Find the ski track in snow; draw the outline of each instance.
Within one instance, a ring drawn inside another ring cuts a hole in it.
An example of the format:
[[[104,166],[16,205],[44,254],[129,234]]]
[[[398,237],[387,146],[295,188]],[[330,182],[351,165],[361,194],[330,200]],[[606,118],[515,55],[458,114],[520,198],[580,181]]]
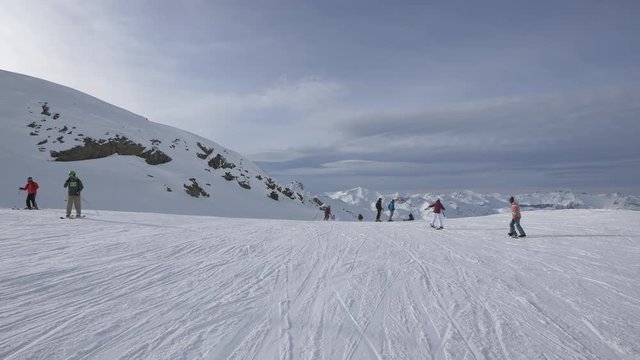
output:
[[[522,222],[529,237],[515,240],[506,236],[508,218],[497,216],[447,220],[443,231],[434,231],[425,222],[353,223],[236,219],[114,212],[87,213],[87,219],[60,220],[55,210],[29,212],[0,209],[0,359],[346,359],[640,359],[640,212],[583,210],[526,212]]]

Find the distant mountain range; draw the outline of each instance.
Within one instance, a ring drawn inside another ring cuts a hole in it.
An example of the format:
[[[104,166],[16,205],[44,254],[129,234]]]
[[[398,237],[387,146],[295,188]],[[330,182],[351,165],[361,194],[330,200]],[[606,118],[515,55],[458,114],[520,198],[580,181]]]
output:
[[[510,211],[508,199],[512,194],[502,194],[496,193],[482,194],[471,191],[462,191],[443,194],[434,193],[414,194],[393,193],[385,194],[360,187],[344,191],[332,192],[324,194],[329,198],[340,201],[351,207],[351,211],[357,211],[367,214],[370,219],[375,212],[375,201],[382,196],[385,210],[387,205],[392,199],[396,199],[396,214],[394,218],[398,220],[408,217],[410,211],[417,218],[430,218],[432,211],[425,211],[425,208],[439,198],[446,208],[446,216],[454,218],[490,215]],[[557,191],[553,192],[537,192],[514,195],[525,211],[545,209],[617,209],[640,210],[640,197],[615,193],[607,194],[591,194],[584,192]]]

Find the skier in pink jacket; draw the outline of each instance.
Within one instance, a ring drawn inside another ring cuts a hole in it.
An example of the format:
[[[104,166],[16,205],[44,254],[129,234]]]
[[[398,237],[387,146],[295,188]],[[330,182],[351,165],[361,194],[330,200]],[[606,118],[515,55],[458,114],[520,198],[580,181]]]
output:
[[[523,229],[520,224],[521,214],[520,206],[513,196],[508,199],[511,205],[512,215],[512,219],[510,223],[510,232],[507,234],[512,237],[520,237],[518,238],[527,237]],[[516,234],[516,229],[517,229],[520,235]]]

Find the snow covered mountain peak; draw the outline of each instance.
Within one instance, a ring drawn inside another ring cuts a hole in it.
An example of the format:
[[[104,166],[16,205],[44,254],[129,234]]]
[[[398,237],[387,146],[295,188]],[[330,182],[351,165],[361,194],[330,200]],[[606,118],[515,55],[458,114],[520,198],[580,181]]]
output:
[[[83,195],[87,207],[99,209],[244,217],[306,219],[312,218],[318,211],[301,192],[301,187],[294,189],[279,183],[243,156],[212,141],[186,131],[152,122],[145,118],[70,88],[27,76],[0,70],[0,117],[3,127],[0,143],[1,163],[7,174],[0,181],[7,194],[0,199],[1,207],[23,207],[25,195],[17,191],[30,175],[41,185],[37,199],[42,208],[65,208],[65,190],[62,185],[69,170],[75,170],[86,186]]]

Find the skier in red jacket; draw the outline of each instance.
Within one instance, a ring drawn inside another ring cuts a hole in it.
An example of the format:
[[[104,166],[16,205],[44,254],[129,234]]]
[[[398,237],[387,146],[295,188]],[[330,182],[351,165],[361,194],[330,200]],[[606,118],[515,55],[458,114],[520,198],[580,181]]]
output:
[[[27,183],[24,187],[20,187],[19,189],[27,192],[26,205],[26,209],[32,210],[33,209],[37,210],[38,208],[35,200],[37,192],[39,186],[37,182],[33,181],[32,177],[28,177]]]
[[[445,208],[441,202],[440,203],[440,199],[437,199],[436,202],[428,206],[427,209],[432,208],[433,208],[433,218],[430,224],[433,228],[441,230],[442,228],[443,230],[443,215]],[[439,224],[439,226],[435,226],[436,220]]]

